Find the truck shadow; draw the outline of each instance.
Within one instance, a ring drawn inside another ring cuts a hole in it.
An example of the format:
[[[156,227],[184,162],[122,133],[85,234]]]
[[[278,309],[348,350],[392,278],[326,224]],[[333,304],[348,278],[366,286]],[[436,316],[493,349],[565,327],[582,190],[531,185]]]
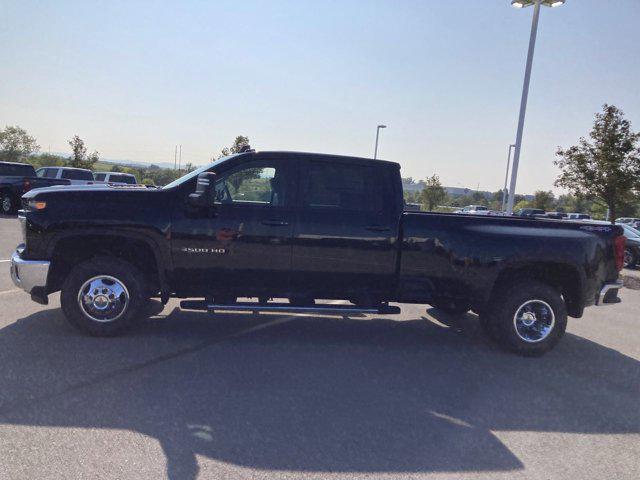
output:
[[[129,336],[112,339],[83,338],[66,325],[59,310],[51,309],[32,314],[0,330],[0,424],[133,430],[157,439],[166,454],[168,477],[176,479],[195,478],[198,472],[196,455],[255,469],[324,472],[407,472],[509,471],[524,468],[522,462],[491,432],[503,430],[630,434],[640,432],[640,413],[637,407],[639,361],[569,333],[559,347],[541,359],[519,358],[493,347],[480,333],[473,314],[454,322],[431,310],[434,320],[417,314],[413,320],[396,321],[385,318],[361,320],[324,317],[301,317],[242,335],[237,333],[283,317],[239,314],[220,315],[211,320],[206,314],[172,311],[163,320],[153,319],[141,323]]]

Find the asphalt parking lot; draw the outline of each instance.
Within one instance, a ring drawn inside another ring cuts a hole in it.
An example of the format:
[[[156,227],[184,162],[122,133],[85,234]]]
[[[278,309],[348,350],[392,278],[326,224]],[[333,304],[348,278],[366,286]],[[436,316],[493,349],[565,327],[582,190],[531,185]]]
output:
[[[21,237],[16,219],[0,217],[0,479],[98,478],[139,479],[244,478],[376,478],[490,478],[517,479],[640,478],[640,291],[624,290],[621,305],[589,309],[582,320],[571,319],[566,337],[556,349],[542,358],[520,358],[499,350],[482,335],[473,314],[456,321],[423,306],[404,305],[402,315],[383,317],[298,316],[237,314],[215,315],[180,311],[174,300],[123,338],[99,339],[81,336],[66,324],[55,294],[46,308],[32,302],[10,282],[7,259]]]

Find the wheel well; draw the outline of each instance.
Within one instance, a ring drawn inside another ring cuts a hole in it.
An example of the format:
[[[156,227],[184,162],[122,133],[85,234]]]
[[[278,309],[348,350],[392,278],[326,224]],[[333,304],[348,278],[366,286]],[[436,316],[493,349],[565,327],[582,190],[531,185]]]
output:
[[[130,263],[140,270],[145,277],[145,282],[149,287],[149,291],[153,294],[160,290],[160,275],[155,255],[150,245],[142,240],[125,237],[105,235],[90,235],[86,236],[75,236],[63,238],[56,245],[51,260],[51,268],[48,281],[49,292],[60,290],[65,279],[73,267],[81,262],[97,256],[114,256]]]
[[[491,298],[498,292],[502,291],[509,285],[519,280],[527,280],[534,279],[549,285],[559,291],[565,300],[568,314],[573,317],[581,317],[584,304],[582,297],[582,284],[580,276],[576,268],[562,263],[545,262],[522,265],[506,269],[500,273],[495,283],[491,293]]]

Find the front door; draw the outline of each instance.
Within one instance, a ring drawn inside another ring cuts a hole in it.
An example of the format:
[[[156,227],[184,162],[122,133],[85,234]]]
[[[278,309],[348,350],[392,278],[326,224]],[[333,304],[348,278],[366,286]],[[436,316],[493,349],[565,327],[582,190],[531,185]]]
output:
[[[205,284],[208,294],[250,296],[267,294],[272,296],[288,290],[291,266],[293,221],[292,196],[295,171],[295,164],[276,157],[269,157],[242,162],[218,174],[215,186],[216,191],[213,214],[194,215],[187,206],[175,214],[172,231],[172,248],[177,289],[187,292],[200,291]]]

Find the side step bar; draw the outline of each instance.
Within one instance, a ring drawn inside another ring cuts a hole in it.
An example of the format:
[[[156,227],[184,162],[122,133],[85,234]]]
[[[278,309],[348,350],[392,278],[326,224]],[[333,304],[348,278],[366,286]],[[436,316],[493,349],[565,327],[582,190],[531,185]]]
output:
[[[316,313],[359,314],[401,314],[400,308],[396,306],[391,306],[384,304],[377,308],[362,308],[351,305],[329,304],[317,304],[312,306],[306,307],[295,306],[288,303],[271,303],[263,304],[251,302],[241,302],[230,304],[223,304],[209,303],[204,300],[182,300],[180,304],[181,309],[190,310],[213,311],[239,311],[262,312],[301,313]]]

